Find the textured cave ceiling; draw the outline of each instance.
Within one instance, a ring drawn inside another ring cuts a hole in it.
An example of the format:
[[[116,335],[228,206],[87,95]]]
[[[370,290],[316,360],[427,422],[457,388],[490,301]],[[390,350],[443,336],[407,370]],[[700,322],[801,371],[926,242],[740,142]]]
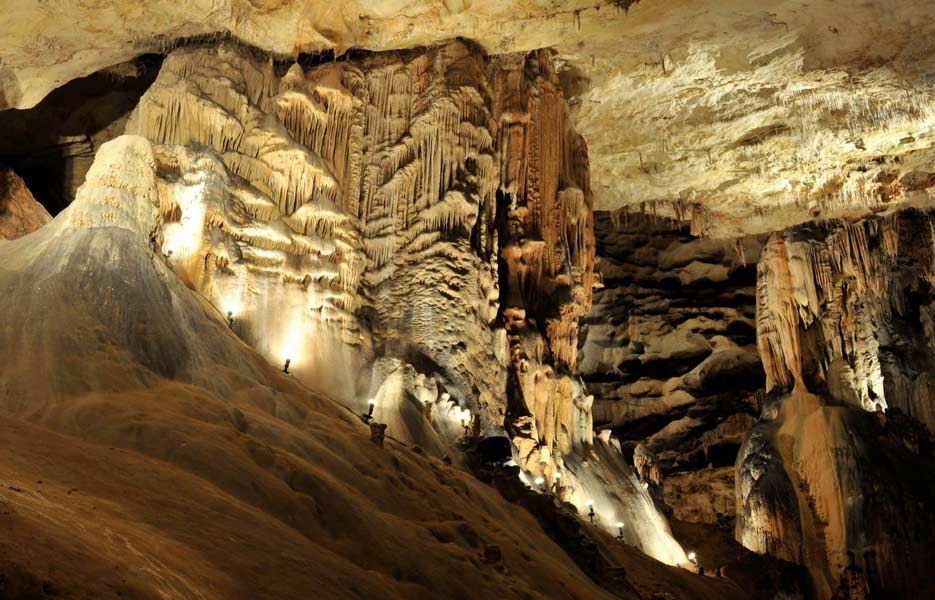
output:
[[[694,219],[696,232],[713,236],[772,230],[813,218],[880,211],[900,203],[927,203],[935,178],[929,171],[935,110],[932,3],[889,0],[875,2],[707,0],[643,1],[623,9],[620,2],[519,0],[397,0],[340,2],[271,0],[195,0],[183,3],[162,0],[146,4],[90,0],[81,3],[16,0],[0,16],[0,106],[27,108],[65,82],[145,53],[167,49],[179,39],[227,33],[246,43],[283,56],[353,48],[383,50],[429,45],[458,36],[478,42],[491,54],[552,47],[566,69],[564,79],[575,109],[576,126],[589,143],[596,208],[640,210]]]

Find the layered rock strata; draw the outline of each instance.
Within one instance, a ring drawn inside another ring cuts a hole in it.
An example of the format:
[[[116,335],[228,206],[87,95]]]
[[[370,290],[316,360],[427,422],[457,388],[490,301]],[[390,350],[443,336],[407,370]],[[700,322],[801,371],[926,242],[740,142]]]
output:
[[[764,379],[755,345],[755,265],[760,246],[758,239],[711,240],[692,237],[688,225],[647,215],[598,212],[596,218],[599,275],[603,278],[603,288],[595,291],[593,308],[581,323],[579,369],[594,400],[594,425],[614,431],[642,480],[659,502],[664,502],[679,519],[700,523],[730,525],[734,514],[734,459],[746,433],[756,420]]]

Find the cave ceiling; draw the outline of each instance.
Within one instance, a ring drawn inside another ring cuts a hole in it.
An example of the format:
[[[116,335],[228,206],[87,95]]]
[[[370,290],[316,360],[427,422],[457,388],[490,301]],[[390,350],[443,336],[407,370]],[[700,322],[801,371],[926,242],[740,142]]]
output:
[[[878,212],[899,204],[927,204],[935,177],[926,167],[933,162],[932,138],[935,110],[932,2],[893,0],[875,2],[702,0],[628,2],[500,0],[384,0],[380,1],[194,0],[188,2],[14,1],[0,15],[0,107],[28,108],[65,82],[151,52],[163,52],[184,40],[226,35],[284,58],[331,51],[340,56],[351,49],[378,51],[432,45],[456,36],[471,40],[493,54],[554,47],[577,126],[589,144],[595,209],[641,211],[693,220],[694,231],[715,237],[772,230],[814,218]]]

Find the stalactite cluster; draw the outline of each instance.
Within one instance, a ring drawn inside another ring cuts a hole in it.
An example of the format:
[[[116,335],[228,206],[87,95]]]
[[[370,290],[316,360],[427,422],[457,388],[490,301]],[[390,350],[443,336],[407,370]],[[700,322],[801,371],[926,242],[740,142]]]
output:
[[[758,343],[767,376],[767,389],[789,390],[797,386],[871,412],[895,407],[935,430],[935,382],[930,377],[925,358],[935,355],[931,292],[935,274],[935,222],[930,212],[905,211],[855,222],[839,221],[820,222],[773,236],[763,252],[758,283]]]
[[[461,428],[444,425],[462,406],[472,409],[481,435],[509,434],[522,466],[533,476],[561,471],[562,456],[591,443],[590,399],[576,378],[577,321],[590,307],[595,251],[586,144],[571,126],[560,84],[547,51],[489,58],[461,42],[426,50],[304,67],[267,62],[234,45],[180,48],[168,56],[158,77],[130,119],[127,129],[156,143],[159,205],[164,224],[155,241],[182,278],[230,317],[238,334],[276,362],[291,359],[295,372],[318,385],[327,384],[353,408],[365,409],[367,397],[420,398],[436,410],[434,448],[454,442]],[[384,358],[392,360],[366,377],[367,365]],[[327,363],[328,374],[312,366]]]

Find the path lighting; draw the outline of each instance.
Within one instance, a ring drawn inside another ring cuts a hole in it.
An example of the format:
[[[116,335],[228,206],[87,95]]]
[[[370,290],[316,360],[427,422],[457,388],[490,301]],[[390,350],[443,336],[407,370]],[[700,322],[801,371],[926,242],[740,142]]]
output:
[[[596,514],[594,508],[594,501],[590,499],[586,503],[588,510],[588,516],[592,525],[594,525],[595,518]]]
[[[373,413],[376,403],[376,399],[371,397],[368,401],[368,410],[366,414],[362,415],[363,421],[368,424],[373,418]]]
[[[622,522],[617,522],[616,525],[618,529],[618,534],[616,538],[618,540],[622,541],[623,539],[624,523]]]
[[[282,371],[287,374],[289,374],[289,370],[288,370],[291,363],[291,359],[286,357],[284,367]]]
[[[469,433],[471,418],[471,411],[468,409],[463,409],[460,414],[461,423],[466,437]]]

